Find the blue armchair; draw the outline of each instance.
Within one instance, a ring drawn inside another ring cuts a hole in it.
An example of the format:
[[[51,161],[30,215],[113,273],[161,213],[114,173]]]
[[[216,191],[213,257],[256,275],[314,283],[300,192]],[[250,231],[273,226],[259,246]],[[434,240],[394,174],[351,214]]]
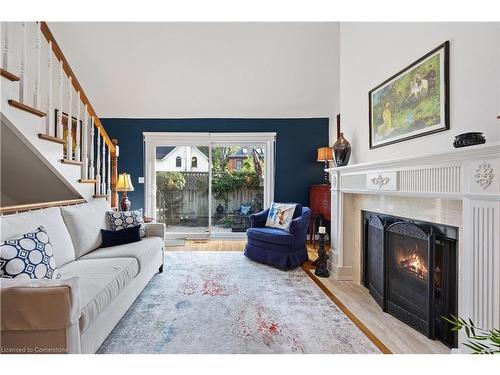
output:
[[[267,264],[280,269],[286,270],[294,268],[302,264],[308,260],[306,244],[306,237],[308,228],[310,213],[310,209],[297,204],[292,221],[288,231],[275,228],[265,227],[269,209],[263,211],[250,216],[251,227],[247,231],[247,243],[245,249],[245,256],[255,261]]]

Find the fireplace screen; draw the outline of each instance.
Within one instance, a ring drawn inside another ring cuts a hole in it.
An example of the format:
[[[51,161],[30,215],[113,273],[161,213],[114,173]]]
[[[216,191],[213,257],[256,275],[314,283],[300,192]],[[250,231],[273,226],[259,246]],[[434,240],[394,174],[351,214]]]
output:
[[[372,296],[385,312],[389,313],[430,338],[436,338],[452,347],[456,346],[457,338],[456,332],[452,332],[450,325],[441,317],[456,313],[457,287],[457,272],[456,245],[459,229],[451,227],[375,213],[364,212],[365,227],[364,236],[363,281]]]
[[[423,333],[427,334],[429,330],[429,308],[433,302],[430,287],[433,283],[428,279],[434,276],[428,271],[431,267],[429,252],[432,237],[414,224],[406,222],[398,222],[388,227],[387,232],[388,281],[387,290],[387,310]]]

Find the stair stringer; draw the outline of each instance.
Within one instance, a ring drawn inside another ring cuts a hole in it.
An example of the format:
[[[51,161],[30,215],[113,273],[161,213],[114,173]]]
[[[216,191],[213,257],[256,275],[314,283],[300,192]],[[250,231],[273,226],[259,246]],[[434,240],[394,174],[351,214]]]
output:
[[[95,188],[93,184],[85,184],[80,182],[82,171],[80,166],[64,164],[59,161],[63,158],[63,145],[43,140],[38,137],[38,133],[45,133],[46,129],[46,117],[38,117],[24,111],[12,107],[8,104],[8,100],[17,98],[18,82],[12,82],[2,77],[1,80],[1,91],[0,110],[2,123],[9,127],[49,169],[51,169],[62,182],[78,195],[88,200],[93,198]]]

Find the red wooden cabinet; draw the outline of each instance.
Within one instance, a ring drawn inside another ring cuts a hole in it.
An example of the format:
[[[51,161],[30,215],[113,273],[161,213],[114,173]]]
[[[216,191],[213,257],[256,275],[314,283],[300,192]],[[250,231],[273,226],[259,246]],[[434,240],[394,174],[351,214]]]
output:
[[[331,194],[330,190],[332,185],[324,184],[319,185],[314,185],[310,187],[310,207],[313,214],[321,214],[325,220],[330,221],[331,217]]]

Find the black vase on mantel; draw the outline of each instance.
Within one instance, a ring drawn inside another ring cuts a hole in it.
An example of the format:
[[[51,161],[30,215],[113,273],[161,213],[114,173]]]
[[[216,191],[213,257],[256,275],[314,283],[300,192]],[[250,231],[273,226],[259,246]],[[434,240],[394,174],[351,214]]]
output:
[[[336,167],[346,166],[349,161],[351,153],[351,146],[349,142],[345,139],[341,131],[335,144],[334,142],[333,148],[334,156]]]

